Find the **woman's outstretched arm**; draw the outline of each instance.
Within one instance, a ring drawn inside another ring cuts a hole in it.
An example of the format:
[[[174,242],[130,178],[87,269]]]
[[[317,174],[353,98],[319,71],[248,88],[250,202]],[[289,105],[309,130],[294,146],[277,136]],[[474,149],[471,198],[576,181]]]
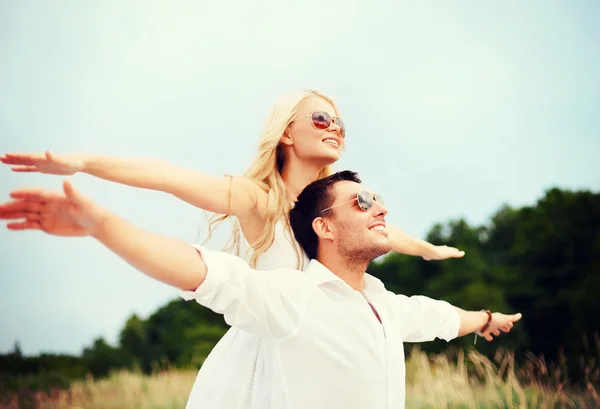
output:
[[[14,172],[36,172],[57,175],[71,175],[77,173],[86,173],[102,179],[135,187],[165,192],[195,206],[214,213],[232,215],[242,219],[247,215],[256,213],[266,201],[266,194],[253,182],[245,178],[218,177],[179,167],[163,160],[140,158],[128,158],[87,154],[53,154],[48,151],[42,154],[20,153],[8,153],[0,158],[1,162],[11,166]]]
[[[434,245],[428,242],[409,235],[393,227],[389,227],[389,235],[392,246],[392,250],[399,253],[415,256],[419,256],[426,260],[441,260],[451,258],[460,258],[464,256],[465,252],[457,249],[453,247],[449,247],[444,245]]]

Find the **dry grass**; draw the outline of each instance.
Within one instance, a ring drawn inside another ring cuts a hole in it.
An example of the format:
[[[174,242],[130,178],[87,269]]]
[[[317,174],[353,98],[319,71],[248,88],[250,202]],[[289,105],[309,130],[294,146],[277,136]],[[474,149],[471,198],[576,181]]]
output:
[[[561,375],[548,370],[542,361],[538,360],[520,370],[515,369],[514,360],[511,354],[497,356],[494,363],[476,352],[465,353],[460,351],[452,357],[448,353],[431,357],[416,349],[407,361],[407,408],[451,408],[455,409],[524,408],[600,408],[600,396],[589,381],[587,389],[576,393],[566,391]],[[89,379],[85,381],[73,383],[69,390],[57,390],[50,394],[35,394],[28,397],[15,397],[12,402],[0,405],[0,409],[26,408],[47,409],[160,409],[184,408],[197,371],[168,370],[149,376],[131,372],[116,372],[107,379],[97,380]]]
[[[471,351],[466,354],[460,350],[453,359],[444,354],[429,358],[422,352],[415,350],[407,363],[407,408],[463,408],[467,409],[508,408],[600,408],[600,398],[592,383],[588,381],[586,390],[576,392],[566,388],[564,377],[555,371],[551,373],[541,360],[537,360],[520,370],[515,369],[514,355],[510,354],[501,354],[496,357],[497,365],[477,352]]]
[[[0,404],[0,409],[26,408],[45,409],[137,409],[167,409],[184,408],[188,396],[197,373],[195,370],[182,371],[178,369],[160,372],[149,376],[133,372],[122,371],[113,373],[109,378],[97,380],[89,379],[72,383],[70,390],[56,390],[49,394],[37,393],[19,399],[15,397],[14,401],[4,405]]]

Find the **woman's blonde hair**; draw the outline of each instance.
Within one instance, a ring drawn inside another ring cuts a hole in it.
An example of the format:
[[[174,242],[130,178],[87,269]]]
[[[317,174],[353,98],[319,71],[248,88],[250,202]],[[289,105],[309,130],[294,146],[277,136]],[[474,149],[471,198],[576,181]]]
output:
[[[332,99],[320,92],[313,90],[306,90],[286,95],[279,99],[274,105],[267,119],[260,138],[257,156],[243,176],[254,182],[267,193],[266,225],[263,231],[256,241],[250,244],[253,251],[250,261],[251,267],[255,268],[258,260],[268,249],[272,244],[274,239],[276,224],[281,220],[285,221],[286,234],[296,250],[298,261],[298,268],[302,268],[300,254],[291,230],[288,213],[292,206],[281,174],[285,160],[284,152],[281,146],[281,139],[290,124],[296,117],[300,104],[309,97],[314,96],[322,98],[334,107],[336,115],[339,115],[337,107]],[[240,247],[240,225],[237,219],[234,224],[232,236],[225,250],[235,249],[235,253],[239,255]],[[213,215],[210,220],[209,227],[209,239],[216,227],[231,215]],[[329,165],[319,172],[318,178],[329,176],[332,172]]]

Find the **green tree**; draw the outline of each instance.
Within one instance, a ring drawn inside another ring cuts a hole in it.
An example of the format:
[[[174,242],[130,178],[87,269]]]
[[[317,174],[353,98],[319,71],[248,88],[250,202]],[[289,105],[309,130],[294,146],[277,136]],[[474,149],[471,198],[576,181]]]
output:
[[[106,376],[110,371],[119,369],[125,367],[127,362],[126,356],[122,349],[109,345],[102,337],[95,340],[92,346],[84,349],[82,356],[83,362],[90,373],[99,377]]]
[[[560,348],[569,356],[578,357],[587,354],[585,338],[591,341],[600,328],[600,220],[600,194],[585,191],[573,192],[552,188],[535,205],[504,213],[494,219],[496,229],[491,235],[490,248],[505,265],[516,273],[512,276],[506,289],[508,302],[516,309],[523,310],[525,317],[523,326],[529,335],[528,342],[520,347],[556,360]]]
[[[147,346],[148,346],[145,322],[134,313],[127,321],[119,336],[119,343],[127,359],[126,365],[131,368],[135,367],[139,368],[143,367],[142,363],[148,360]]]

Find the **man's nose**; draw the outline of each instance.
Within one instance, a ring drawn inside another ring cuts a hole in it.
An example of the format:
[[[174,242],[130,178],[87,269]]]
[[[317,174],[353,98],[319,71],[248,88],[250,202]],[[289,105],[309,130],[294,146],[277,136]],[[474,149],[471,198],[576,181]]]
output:
[[[388,212],[388,210],[386,206],[379,202],[375,200],[374,199],[373,206],[373,211],[375,216],[386,216]]]

